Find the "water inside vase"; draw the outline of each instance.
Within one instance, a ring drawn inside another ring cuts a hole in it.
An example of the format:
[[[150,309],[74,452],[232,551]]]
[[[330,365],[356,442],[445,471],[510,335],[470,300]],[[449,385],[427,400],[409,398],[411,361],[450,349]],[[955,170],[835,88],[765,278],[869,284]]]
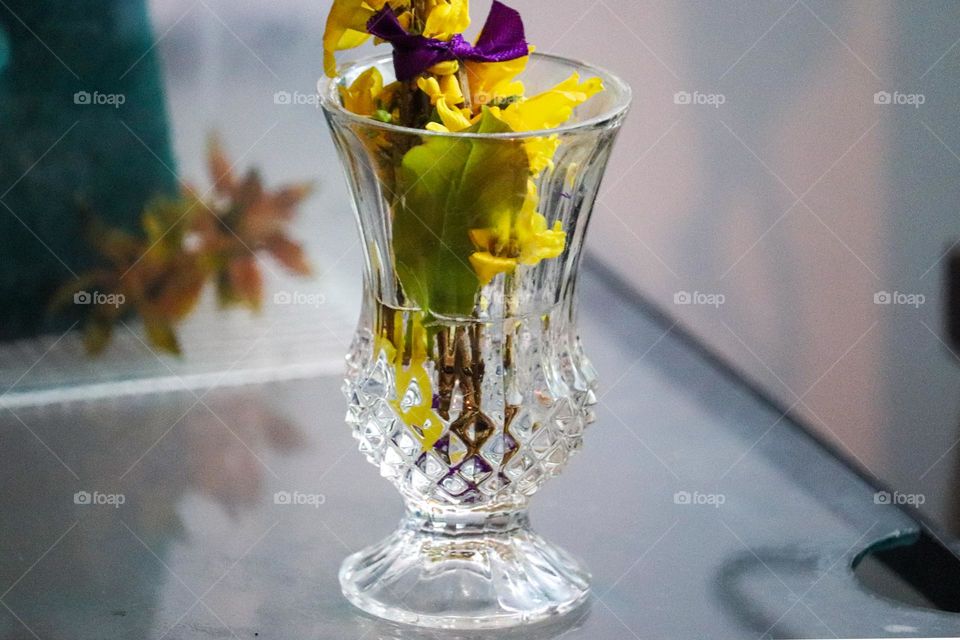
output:
[[[379,467],[381,475],[393,481],[412,508],[446,507],[515,508],[522,504],[580,448],[584,427],[592,421],[596,374],[583,352],[564,303],[533,313],[493,319],[457,319],[426,317],[422,312],[378,303],[370,305],[348,355],[348,373],[344,390],[349,402],[347,421],[368,460]]]

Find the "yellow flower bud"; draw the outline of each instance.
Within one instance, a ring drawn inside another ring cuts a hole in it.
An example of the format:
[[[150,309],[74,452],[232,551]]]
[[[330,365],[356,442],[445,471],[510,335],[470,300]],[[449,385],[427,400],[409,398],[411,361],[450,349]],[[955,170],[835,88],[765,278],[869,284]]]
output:
[[[457,73],[459,69],[459,62],[456,60],[441,62],[429,68],[427,72],[439,76],[451,76]]]

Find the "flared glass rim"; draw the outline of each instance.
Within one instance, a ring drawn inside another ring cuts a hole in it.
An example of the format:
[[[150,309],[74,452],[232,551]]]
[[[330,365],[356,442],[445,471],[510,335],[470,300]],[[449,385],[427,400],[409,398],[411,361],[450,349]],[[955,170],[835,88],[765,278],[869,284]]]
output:
[[[356,69],[365,69],[392,60],[392,54],[383,54],[364,58],[346,64],[340,68],[337,76],[321,78],[317,83],[321,107],[330,115],[370,127],[396,133],[443,138],[523,139],[550,136],[602,127],[624,115],[629,109],[632,99],[631,87],[616,75],[603,68],[571,58],[543,53],[535,52],[530,55],[535,60],[549,60],[601,78],[606,90],[616,90],[617,100],[611,108],[599,115],[583,120],[548,129],[518,132],[490,133],[432,131],[386,123],[348,111],[342,104],[337,89],[348,75]]]

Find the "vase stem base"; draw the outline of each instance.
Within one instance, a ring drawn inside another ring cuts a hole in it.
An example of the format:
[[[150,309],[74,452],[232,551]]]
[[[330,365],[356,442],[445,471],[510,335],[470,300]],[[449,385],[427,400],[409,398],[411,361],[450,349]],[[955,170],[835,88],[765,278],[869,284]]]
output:
[[[382,541],[348,557],[342,565],[339,577],[343,593],[355,606],[370,614],[396,622],[431,628],[462,629],[503,628],[555,619],[580,607],[589,597],[589,575],[575,559],[531,530],[524,513],[498,514],[477,523],[449,522],[410,513],[394,533]]]

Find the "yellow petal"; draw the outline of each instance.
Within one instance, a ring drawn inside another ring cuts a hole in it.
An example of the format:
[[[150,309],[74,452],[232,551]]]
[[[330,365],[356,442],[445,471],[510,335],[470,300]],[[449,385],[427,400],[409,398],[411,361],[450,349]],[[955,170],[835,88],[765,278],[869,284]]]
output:
[[[432,401],[433,395],[431,382],[423,363],[426,356],[425,351],[418,354],[416,345],[414,345],[414,359],[407,368],[398,363],[393,366],[397,389],[402,392],[398,395],[402,395],[414,380],[421,391],[421,400],[419,404],[405,409],[401,404],[399,399],[390,400],[390,405],[400,416],[403,423],[408,426],[412,435],[416,437],[424,451],[430,450],[442,434],[444,429],[444,424],[432,407]]]
[[[532,175],[537,176],[546,168],[553,168],[553,158],[560,143],[558,136],[552,135],[553,136],[531,138],[524,141],[524,148],[527,154]]]
[[[518,101],[502,109],[500,117],[515,131],[532,131],[554,128],[566,122],[571,116],[575,107],[581,104],[604,88],[599,78],[592,78],[580,83],[579,74],[575,73],[571,77],[549,90],[525,100]]]
[[[562,254],[565,248],[566,235],[560,222],[556,221],[552,229],[546,229],[546,220],[540,213],[534,213],[526,220],[522,222],[518,220],[518,238],[523,238],[519,243],[521,251],[520,255],[517,259],[521,264],[534,265],[543,260],[554,258]]]
[[[463,99],[458,80],[453,76],[443,76],[438,79],[434,77],[421,77],[417,79],[417,84],[420,89],[429,96],[432,105],[436,105],[441,98],[445,98],[447,105],[454,105],[463,103]]]
[[[528,190],[526,198],[514,226],[514,234],[519,253],[517,260],[522,264],[531,265],[536,264],[542,260],[558,257],[565,250],[566,235],[559,220],[555,223],[552,229],[548,229],[546,218],[536,211],[539,201],[536,185],[531,179],[528,183]]]
[[[473,244],[479,249],[485,249],[489,251],[493,251],[492,247],[497,243],[497,235],[491,229],[471,229],[468,233]]]
[[[445,98],[440,97],[436,104],[437,110],[443,124],[446,128],[453,132],[458,132],[471,127],[471,120],[465,115],[463,110],[452,108],[448,105]]]
[[[379,357],[381,351],[388,362],[393,362],[397,354],[397,349],[387,338],[379,334],[375,339],[374,344],[374,352]]]
[[[341,87],[340,92],[343,105],[347,110],[360,115],[368,116],[373,115],[377,107],[377,100],[380,96],[383,89],[383,82],[382,75],[376,67],[371,67],[356,78],[349,88]]]
[[[459,62],[456,60],[441,62],[429,68],[427,71],[432,74],[440,76],[449,76],[457,73],[459,69]]]
[[[501,62],[479,62],[469,61],[465,63],[472,100],[476,105],[489,105],[500,99],[522,95],[524,91],[523,83],[513,81],[526,67],[529,57],[524,57]]]
[[[455,76],[451,75],[447,75],[440,78],[439,83],[441,89],[448,103],[452,105],[462,104],[464,101],[459,82]]]
[[[468,233],[471,240],[478,251],[485,251],[495,256],[502,257],[509,257],[513,221],[510,212],[506,212],[496,217],[491,228],[471,229]]]
[[[419,89],[430,97],[432,106],[436,104],[439,98],[443,96],[437,78],[433,77],[419,77],[417,80],[417,85]]]
[[[336,63],[334,52],[354,48],[364,43],[369,36],[365,31],[367,22],[374,13],[369,4],[361,0],[334,0],[333,4],[327,18],[323,41],[325,73],[331,77],[336,76]]]
[[[518,101],[493,112],[515,132],[550,129],[559,126],[571,117],[574,108],[602,90],[602,81],[598,78],[591,78],[581,83],[578,74],[573,75],[553,88],[528,99]],[[556,136],[531,138],[524,142],[532,174],[536,176],[545,169],[552,166],[552,160],[560,141]]]
[[[511,273],[515,270],[517,263],[516,259],[498,257],[494,256],[488,252],[476,252],[469,256],[469,260],[480,281],[481,285],[484,286],[490,283],[497,274],[501,273]]]
[[[423,32],[426,37],[435,38],[446,40],[454,34],[464,32],[470,25],[468,0],[434,0],[427,16]]]

